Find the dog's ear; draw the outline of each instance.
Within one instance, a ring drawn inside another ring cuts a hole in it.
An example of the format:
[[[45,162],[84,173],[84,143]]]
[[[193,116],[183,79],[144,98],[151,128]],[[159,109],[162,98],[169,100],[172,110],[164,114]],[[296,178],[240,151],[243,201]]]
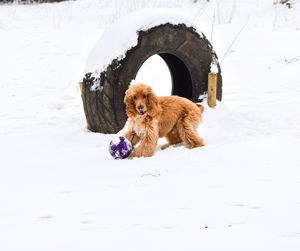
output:
[[[125,93],[124,102],[126,105],[126,112],[128,117],[133,117],[135,116],[137,112],[136,111],[134,102],[132,98],[130,89],[128,89]]]
[[[161,110],[161,109],[159,105],[157,96],[154,93],[151,87],[148,87],[147,92],[148,90],[147,100],[148,98],[147,103],[148,115],[151,117],[155,117]]]

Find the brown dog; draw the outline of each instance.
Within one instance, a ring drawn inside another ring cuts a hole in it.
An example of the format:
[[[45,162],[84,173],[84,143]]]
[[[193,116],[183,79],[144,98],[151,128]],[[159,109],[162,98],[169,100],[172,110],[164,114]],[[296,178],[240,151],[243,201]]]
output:
[[[204,142],[198,135],[197,128],[202,119],[202,115],[204,108],[202,105],[194,103],[186,98],[175,96],[156,97],[151,88],[144,84],[136,84],[131,86],[130,86],[126,93],[124,100],[126,107],[126,112],[128,116],[128,121],[127,123],[128,129],[123,136],[127,138],[131,142],[133,147],[140,141],[141,141],[140,145],[131,153],[130,157],[149,157],[153,155],[157,144],[158,138],[162,137],[166,137],[168,143],[162,146],[162,150],[173,144],[185,142],[189,148],[194,148],[204,146]]]

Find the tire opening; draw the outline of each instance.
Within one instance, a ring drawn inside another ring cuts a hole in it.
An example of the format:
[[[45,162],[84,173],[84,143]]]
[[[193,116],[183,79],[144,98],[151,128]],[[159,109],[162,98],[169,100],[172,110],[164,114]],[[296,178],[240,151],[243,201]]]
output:
[[[188,98],[188,99],[192,100],[192,79],[189,71],[187,67],[183,61],[178,57],[172,54],[168,53],[160,53],[159,55],[162,57],[168,66],[171,74],[172,80],[172,95],[176,95]]]
[[[172,80],[169,68],[168,66],[162,58],[157,54],[155,54],[147,59],[142,65],[138,71],[135,80],[136,83],[144,83],[152,87],[152,88],[154,92],[157,96],[167,96],[171,95],[172,85]]]
[[[192,100],[192,81],[190,73],[187,67],[183,61],[176,56],[172,54],[168,53],[160,53],[152,56],[146,60],[138,71],[135,80],[136,83],[142,82],[152,87],[155,93],[159,96],[178,95]]]

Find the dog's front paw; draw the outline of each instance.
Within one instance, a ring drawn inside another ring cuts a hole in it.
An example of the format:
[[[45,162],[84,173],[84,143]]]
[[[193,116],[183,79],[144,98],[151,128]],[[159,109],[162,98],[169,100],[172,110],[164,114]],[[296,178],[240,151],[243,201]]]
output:
[[[131,160],[132,159],[135,157],[136,157],[134,153],[130,154],[131,155],[127,158]]]
[[[136,151],[131,153],[131,155],[127,158],[131,159],[135,157],[137,158],[144,157],[150,157],[154,155],[146,152],[143,152],[138,150]]]
[[[134,158],[134,155],[132,154],[126,159],[130,159],[130,160]]]
[[[169,147],[170,145],[171,144],[167,143],[161,146],[162,151],[163,150]]]
[[[142,157],[142,154],[138,151],[135,150],[133,151],[132,152],[128,158],[128,159],[132,159],[136,157]]]

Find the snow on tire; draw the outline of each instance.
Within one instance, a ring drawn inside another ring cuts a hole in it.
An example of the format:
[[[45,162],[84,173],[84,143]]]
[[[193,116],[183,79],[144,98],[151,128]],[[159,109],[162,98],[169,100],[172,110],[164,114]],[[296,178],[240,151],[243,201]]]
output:
[[[134,80],[139,69],[146,60],[153,55],[157,54],[162,57],[168,66],[172,77],[172,95],[176,95],[185,97],[195,102],[201,102],[204,95],[207,91],[208,74],[212,63],[217,67],[218,80],[217,85],[217,99],[222,100],[222,85],[221,70],[215,53],[210,43],[203,34],[185,23],[171,23],[168,22],[144,29],[136,29],[137,39],[137,44],[124,51],[123,56],[117,56],[106,65],[104,64],[98,67],[88,67],[83,79],[82,92],[83,104],[87,122],[88,129],[94,132],[109,133],[117,133],[123,128],[126,122],[127,118],[123,101],[127,89],[132,80]],[[100,62],[102,57],[105,58],[105,54],[109,54],[110,47],[115,46],[103,42],[95,46],[100,48],[101,53],[96,50],[91,61],[97,64],[97,56]],[[110,31],[103,34],[105,41],[114,41],[119,38],[109,37],[114,33]]]

